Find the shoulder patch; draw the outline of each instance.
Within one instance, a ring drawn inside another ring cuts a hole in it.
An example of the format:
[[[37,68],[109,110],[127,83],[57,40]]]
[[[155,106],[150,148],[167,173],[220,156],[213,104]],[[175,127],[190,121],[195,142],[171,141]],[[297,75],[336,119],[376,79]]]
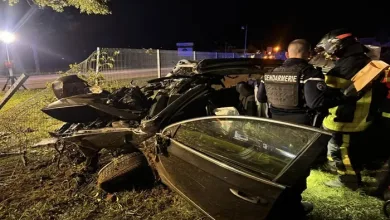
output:
[[[327,86],[326,86],[325,82],[321,81],[322,82],[318,82],[317,85],[317,89],[321,91],[325,91]]]

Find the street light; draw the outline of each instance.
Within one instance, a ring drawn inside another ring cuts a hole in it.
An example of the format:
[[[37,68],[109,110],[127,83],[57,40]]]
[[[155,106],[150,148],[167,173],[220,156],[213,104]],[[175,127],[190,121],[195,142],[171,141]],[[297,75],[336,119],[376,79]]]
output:
[[[6,47],[7,59],[10,64],[10,61],[8,48],[8,44],[9,44],[15,41],[16,38],[14,34],[10,32],[5,31],[1,31],[3,32],[0,32],[0,40],[3,41]]]
[[[4,42],[5,44],[9,44],[15,41],[16,38],[14,34],[10,32],[5,31],[1,31],[3,32],[0,32],[0,40]]]
[[[10,80],[11,82],[11,86],[14,84],[15,78],[13,75],[12,63],[11,63],[9,55],[8,44],[9,44],[15,41],[16,38],[14,34],[10,32],[6,31],[2,31],[1,33],[0,31],[0,40],[5,44],[7,59],[7,67],[9,71],[9,78],[8,78],[6,83],[4,86],[3,91]]]
[[[277,46],[275,48],[274,46],[274,51],[277,52],[281,49],[279,48],[281,47]]]

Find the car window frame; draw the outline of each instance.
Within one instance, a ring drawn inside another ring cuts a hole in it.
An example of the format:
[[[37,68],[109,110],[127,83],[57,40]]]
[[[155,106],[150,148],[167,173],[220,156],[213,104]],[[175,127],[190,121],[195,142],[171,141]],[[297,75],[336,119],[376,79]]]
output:
[[[184,124],[190,122],[205,120],[222,119],[234,119],[253,120],[261,122],[271,123],[276,124],[293,127],[300,129],[303,129],[315,132],[316,134],[305,146],[300,149],[295,158],[288,162],[282,170],[272,179],[268,179],[269,181],[276,182],[292,167],[297,160],[299,160],[302,155],[315,143],[322,134],[331,136],[331,133],[327,131],[313,127],[292,123],[266,118],[264,118],[249,116],[239,115],[241,116],[209,116],[190,119],[177,122],[167,126],[163,129],[161,133],[167,135],[171,138],[177,142],[174,138],[183,123]],[[251,171],[251,174],[257,176],[261,178],[266,178],[263,173],[261,176],[260,173],[248,168],[243,167],[239,167],[244,170]],[[197,151],[199,151],[190,146],[187,146]],[[169,132],[174,126],[173,132]],[[185,145],[185,143],[180,143]],[[204,154],[203,152],[200,153]],[[232,166],[233,164],[229,165]]]

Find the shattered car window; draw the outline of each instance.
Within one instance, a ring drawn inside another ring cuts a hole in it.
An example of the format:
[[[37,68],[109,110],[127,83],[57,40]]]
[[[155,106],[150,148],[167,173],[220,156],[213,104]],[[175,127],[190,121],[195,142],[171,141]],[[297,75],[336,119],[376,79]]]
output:
[[[261,176],[271,180],[277,176],[299,153],[305,146],[307,146],[316,135],[314,131],[307,130],[276,123],[246,119],[222,119],[214,118],[212,119],[206,119],[188,122],[181,124],[174,137],[174,139],[186,145],[206,154],[211,157],[244,169],[260,174]]]

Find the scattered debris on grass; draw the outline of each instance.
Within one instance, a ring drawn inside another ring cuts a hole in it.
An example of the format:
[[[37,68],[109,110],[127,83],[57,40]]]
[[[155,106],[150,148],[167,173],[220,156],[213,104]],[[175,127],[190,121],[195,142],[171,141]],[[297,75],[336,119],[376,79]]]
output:
[[[8,182],[0,187],[0,219],[120,219],[149,219],[153,218],[164,219],[198,219],[204,216],[187,204],[184,200],[164,186],[159,184],[150,189],[145,189],[141,191],[134,190],[116,193],[117,194],[108,194],[100,190],[96,186],[96,174],[81,174],[80,170],[83,168],[83,164],[76,164],[65,157],[58,167],[56,162],[58,155],[54,149],[42,149],[29,154],[28,156],[31,160],[27,167],[21,166],[18,171],[18,178],[9,179]],[[107,152],[103,152],[102,164],[107,163],[110,158]],[[0,167],[4,167],[5,163],[9,163],[9,160],[0,160]]]

